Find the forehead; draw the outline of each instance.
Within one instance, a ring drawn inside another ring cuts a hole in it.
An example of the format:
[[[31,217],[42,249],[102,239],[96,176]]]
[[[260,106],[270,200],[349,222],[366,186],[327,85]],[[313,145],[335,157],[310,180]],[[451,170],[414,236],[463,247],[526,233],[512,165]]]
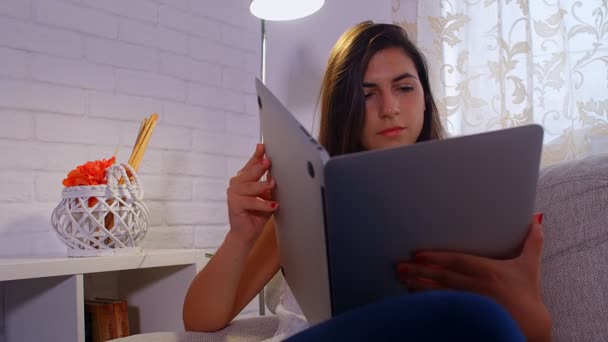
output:
[[[400,74],[409,73],[418,77],[417,69],[412,59],[407,55],[403,49],[397,47],[393,47],[377,51],[371,58],[368,64],[364,75],[364,79],[375,78],[393,77]]]

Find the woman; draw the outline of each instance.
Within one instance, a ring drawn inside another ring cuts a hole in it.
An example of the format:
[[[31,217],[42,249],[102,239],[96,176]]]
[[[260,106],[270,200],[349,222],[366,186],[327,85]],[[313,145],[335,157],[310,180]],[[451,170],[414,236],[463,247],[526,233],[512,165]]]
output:
[[[508,326],[513,322],[495,302],[505,308],[529,340],[550,340],[551,321],[540,296],[539,273],[542,238],[541,213],[531,225],[521,255],[513,259],[500,261],[452,252],[424,251],[417,253],[412,261],[400,263],[396,268],[397,275],[411,291],[442,290],[457,290],[462,292],[437,292],[415,295],[371,305],[308,330],[293,338],[330,339],[354,331],[361,337],[381,330],[388,333],[400,327],[407,331],[423,331],[418,337],[425,339],[442,336],[429,335],[421,328],[436,313],[448,313],[437,326],[444,326],[449,322],[473,322],[473,328],[480,332],[479,319],[492,317],[501,322],[489,331],[502,336],[519,336],[519,330]],[[348,30],[338,41],[331,52],[321,90],[321,126],[319,140],[331,155],[400,146],[433,139],[441,139],[444,134],[430,88],[427,70],[423,56],[408,39],[404,30],[395,25],[364,22]],[[221,247],[203,270],[194,278],[186,297],[184,307],[184,321],[187,330],[214,331],[224,328],[263,287],[279,269],[280,263],[273,221],[268,219],[281,205],[273,200],[271,192],[277,184],[272,178],[265,182],[258,181],[270,169],[271,161],[264,157],[264,146],[259,143],[253,156],[231,181],[227,191],[230,229]],[[385,317],[375,328],[352,329],[364,325],[354,324],[365,317]],[[441,330],[425,329],[432,334]],[[464,307],[473,309],[464,314]]]

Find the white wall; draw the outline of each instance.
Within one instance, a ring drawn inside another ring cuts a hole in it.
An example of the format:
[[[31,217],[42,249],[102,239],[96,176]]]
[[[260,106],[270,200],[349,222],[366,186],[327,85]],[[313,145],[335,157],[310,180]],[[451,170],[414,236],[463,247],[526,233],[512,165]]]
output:
[[[49,222],[51,212],[60,199],[61,181],[72,168],[89,160],[108,157],[119,147],[118,160],[127,161],[141,120],[154,112],[160,113],[160,120],[140,169],[147,203],[152,213],[150,231],[144,242],[144,247],[218,247],[227,229],[225,190],[227,181],[248,158],[257,140],[259,126],[252,79],[259,74],[260,22],[250,14],[246,0],[131,0],[127,2],[86,0],[2,0],[0,7],[0,152],[0,256],[24,254],[33,255],[65,252],[65,248],[54,235]],[[363,20],[390,21],[391,0],[371,1],[330,0],[321,10],[310,17],[290,22],[268,22],[267,83],[310,129],[322,75],[331,47],[345,29]]]
[[[391,22],[391,10],[392,0],[326,0],[324,6],[316,13],[308,17],[288,22],[269,22],[267,26],[267,85],[284,104],[294,113],[307,129],[312,130],[312,124],[313,114],[318,100],[320,86],[329,54],[334,44],[344,31],[358,23],[367,20],[372,20],[380,22]],[[318,133],[318,112],[315,123],[315,137]]]
[[[145,190],[145,199],[151,210],[151,228],[144,242],[144,247],[216,247],[222,240],[227,228],[225,189],[228,179],[253,150],[258,134],[258,124],[253,78],[259,74],[259,22],[249,14],[247,0],[184,0],[176,1],[154,0],[105,1],[89,0],[2,0],[0,4],[0,227],[0,255],[65,253],[65,249],[53,233],[50,224],[51,211],[60,199],[61,182],[69,170],[89,160],[110,157],[119,146],[119,161],[127,160],[141,120],[154,112],[160,113],[160,120],[140,169]]]

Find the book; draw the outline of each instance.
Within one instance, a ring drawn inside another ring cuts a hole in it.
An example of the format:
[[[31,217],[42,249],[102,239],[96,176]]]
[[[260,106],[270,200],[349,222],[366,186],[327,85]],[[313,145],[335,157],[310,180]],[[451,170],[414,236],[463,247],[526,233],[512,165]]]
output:
[[[116,333],[117,337],[125,337],[130,336],[130,332],[128,314],[128,304],[126,300],[116,300],[104,298],[96,298],[96,301],[104,303],[113,305],[113,310],[115,321]]]
[[[114,303],[86,300],[85,301],[85,336],[90,336],[90,342],[104,342],[118,337],[117,332]],[[88,330],[86,325],[87,321],[89,324]]]

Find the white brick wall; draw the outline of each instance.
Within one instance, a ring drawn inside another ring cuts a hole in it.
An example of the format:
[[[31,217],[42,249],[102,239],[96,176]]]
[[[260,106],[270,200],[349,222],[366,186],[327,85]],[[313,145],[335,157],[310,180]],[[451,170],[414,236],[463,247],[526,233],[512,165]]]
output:
[[[154,24],[139,22],[127,19],[125,19],[120,22],[120,28],[119,39],[136,44],[142,45],[183,54],[187,54],[188,41],[189,37],[188,34],[176,31]]]
[[[28,139],[33,138],[33,115],[29,113],[10,110],[0,110],[0,115],[3,119],[3,123],[0,127],[0,138],[19,139]]]
[[[43,111],[48,111],[73,114],[85,114],[85,92],[83,89],[73,88],[32,81],[18,81],[7,79],[0,79],[0,103],[4,108],[25,109],[29,109]]]
[[[113,68],[106,66],[100,66],[78,60],[38,55],[33,55],[30,64],[32,78],[37,81],[41,81],[76,87],[112,91],[115,87],[115,81]]]
[[[193,104],[200,105],[208,105],[218,109],[239,112],[243,112],[245,109],[245,96],[239,96],[242,91],[235,91],[217,86],[210,86],[194,83],[190,83],[188,89],[188,101]]]
[[[216,85],[222,85],[222,68],[209,62],[195,61],[188,57],[171,53],[162,53],[160,61],[160,69],[162,73],[175,77],[191,81]]]
[[[95,8],[102,9],[110,13],[134,19],[137,19],[153,23],[157,23],[159,9],[155,2],[144,0],[131,0],[127,1],[121,0],[106,0],[102,1],[96,0],[82,0],[87,5]]]
[[[2,63],[0,63],[0,75],[8,76],[16,78],[25,78],[27,71],[26,55],[24,52],[5,48],[0,48],[0,54],[3,56]]]
[[[186,127],[195,128],[207,131],[214,131],[223,132],[226,127],[225,118],[228,115],[244,115],[236,113],[226,113],[222,111],[209,108],[202,106],[195,106],[177,102],[165,101],[163,105],[163,111],[169,118],[170,116],[174,125]],[[259,126],[259,122],[257,116],[245,116],[256,122]]]
[[[0,6],[0,150],[0,256],[22,254],[38,255],[63,252],[64,248],[52,231],[49,221],[52,210],[60,199],[61,181],[72,168],[89,160],[110,157],[118,146],[118,160],[127,161],[141,120],[153,113],[159,113],[160,119],[140,169],[146,201],[151,211],[150,230],[144,242],[145,248],[217,248],[227,231],[226,185],[228,180],[253,151],[259,130],[253,80],[259,70],[260,23],[248,13],[248,2],[240,0],[208,1],[122,0],[2,0]]]
[[[221,65],[242,68],[246,61],[242,50],[228,46],[222,43],[208,39],[191,38],[189,42],[189,53],[193,58],[216,63]]]
[[[179,101],[183,101],[186,96],[186,82],[174,77],[169,77],[157,74],[128,70],[116,70],[117,82],[117,90],[122,93],[168,99]]]
[[[113,119],[120,119],[132,121],[135,125],[141,118],[141,113],[151,113],[156,112],[159,114],[163,114],[161,105],[161,101],[153,98],[131,96],[120,94],[105,92],[100,92],[92,91],[87,94],[88,100],[88,114],[91,116]],[[164,119],[164,116],[159,119]]]
[[[198,15],[189,13],[169,6],[163,6],[160,8],[159,19],[160,23],[163,25],[176,30],[199,36],[206,37],[213,39],[218,39],[220,36],[220,27],[216,22]]]
[[[23,0],[5,0],[0,3],[0,14],[2,14],[19,18],[27,18],[29,14],[30,10],[30,6],[29,1]]]
[[[159,58],[155,49],[115,40],[107,39],[100,39],[91,37],[84,42],[85,50],[85,56],[87,60],[96,63],[103,64],[130,69],[141,70],[154,72],[158,70],[159,62]]]
[[[116,38],[118,34],[118,18],[100,11],[90,9],[77,4],[66,3],[61,1],[49,0],[34,0],[33,5],[33,16],[35,20],[41,23],[75,30],[109,38]]]

